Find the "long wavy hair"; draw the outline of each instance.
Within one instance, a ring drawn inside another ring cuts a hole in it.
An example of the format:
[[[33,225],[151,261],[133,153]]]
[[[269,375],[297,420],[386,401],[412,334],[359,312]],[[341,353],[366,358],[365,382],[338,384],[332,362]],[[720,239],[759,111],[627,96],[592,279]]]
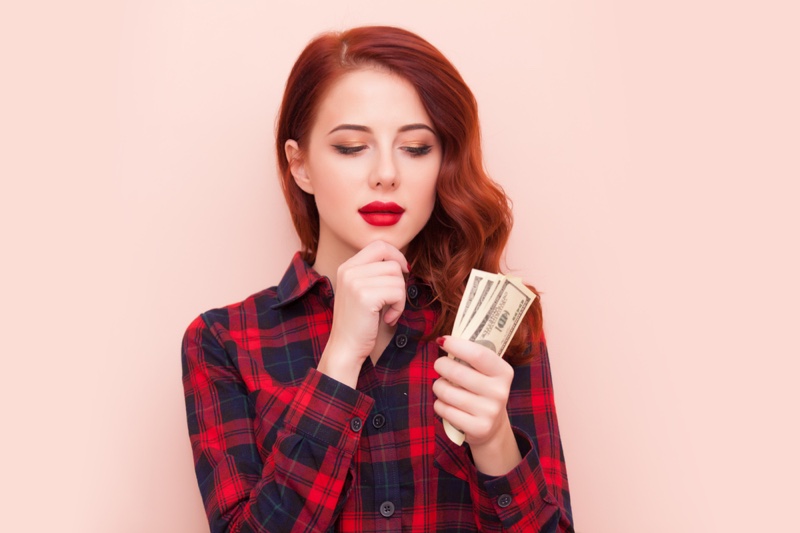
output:
[[[500,263],[512,226],[513,218],[509,200],[501,187],[488,176],[483,166],[477,103],[474,96],[456,69],[434,46],[415,34],[399,28],[383,26],[355,27],[345,32],[322,34],[310,42],[300,55],[289,75],[276,127],[276,151],[282,186],[293,222],[301,242],[303,258],[310,264],[314,264],[319,240],[319,216],[313,196],[301,190],[294,181],[283,149],[288,138],[296,140],[301,149],[306,145],[319,105],[328,88],[344,74],[368,66],[380,66],[406,79],[415,87],[440,139],[442,150],[442,161],[436,187],[436,201],[430,220],[408,247],[407,256],[413,273],[428,283],[441,308],[433,335],[447,334],[451,331],[471,268],[500,273]],[[512,364],[522,364],[538,352],[535,348],[542,335],[542,313],[537,297],[507,350],[506,359]]]

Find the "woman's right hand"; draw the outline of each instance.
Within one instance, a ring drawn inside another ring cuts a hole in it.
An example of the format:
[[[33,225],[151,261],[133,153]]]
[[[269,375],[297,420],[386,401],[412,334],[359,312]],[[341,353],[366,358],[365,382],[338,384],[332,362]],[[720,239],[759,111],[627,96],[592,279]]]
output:
[[[406,294],[404,274],[409,272],[406,258],[397,248],[383,241],[374,241],[338,267],[336,279],[332,329],[317,370],[355,389],[362,364],[372,351],[376,344],[381,318],[388,326],[394,326],[404,309]]]

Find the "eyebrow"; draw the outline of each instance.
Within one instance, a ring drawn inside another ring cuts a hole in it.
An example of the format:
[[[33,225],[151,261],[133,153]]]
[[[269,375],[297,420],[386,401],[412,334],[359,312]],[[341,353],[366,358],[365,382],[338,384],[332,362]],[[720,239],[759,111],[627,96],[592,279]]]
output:
[[[328,135],[341,130],[351,130],[372,133],[372,130],[367,126],[352,124],[341,124],[331,130]],[[398,132],[404,132],[422,129],[428,130],[435,135],[434,129],[422,123],[415,123],[402,126],[398,130]]]

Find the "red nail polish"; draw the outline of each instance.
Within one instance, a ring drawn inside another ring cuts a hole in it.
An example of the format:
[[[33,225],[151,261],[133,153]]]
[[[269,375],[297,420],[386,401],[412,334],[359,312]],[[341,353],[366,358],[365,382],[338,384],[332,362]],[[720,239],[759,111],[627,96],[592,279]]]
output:
[[[437,337],[436,342],[439,346],[443,346],[444,342],[445,342],[445,338],[440,336],[441,337]]]
[[[410,263],[407,263],[407,269],[409,272],[410,274],[410,272],[411,267],[410,269]]]

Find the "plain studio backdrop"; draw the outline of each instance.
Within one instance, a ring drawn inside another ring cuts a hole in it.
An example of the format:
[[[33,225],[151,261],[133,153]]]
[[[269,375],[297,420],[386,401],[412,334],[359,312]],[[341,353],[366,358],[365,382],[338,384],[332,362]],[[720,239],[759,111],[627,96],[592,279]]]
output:
[[[508,268],[540,288],[578,533],[798,531],[798,386],[800,139],[798,8],[795,1],[407,1],[356,1],[78,0],[6,3],[0,12],[0,146],[2,262],[2,531],[74,533],[202,533],[208,531],[194,474],[184,412],[179,347],[184,328],[199,312],[239,300],[278,281],[298,245],[276,178],[272,131],[285,79],[301,48],[318,32],[374,23],[404,26],[430,40],[454,62],[479,100],[487,168],[513,199],[516,224],[507,255]]]

